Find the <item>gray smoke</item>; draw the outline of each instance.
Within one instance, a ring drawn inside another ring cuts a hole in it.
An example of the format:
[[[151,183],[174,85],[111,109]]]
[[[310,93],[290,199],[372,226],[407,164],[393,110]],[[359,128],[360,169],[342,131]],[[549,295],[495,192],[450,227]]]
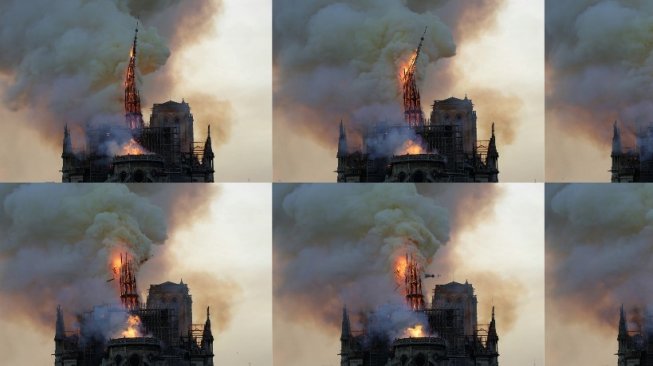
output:
[[[637,0],[625,2],[609,0],[568,1],[547,1],[545,18],[546,22],[547,112],[557,122],[555,127],[573,133],[579,133],[600,146],[610,145],[612,130],[609,125],[617,118],[626,126],[623,132],[630,131],[628,143],[632,144],[632,134],[640,128],[653,122],[653,102],[651,98],[653,81],[653,45],[650,41],[650,30],[653,25],[653,4],[645,0]]]
[[[150,258],[154,245],[163,243],[168,235],[163,212],[147,200],[131,192],[125,185],[27,185],[8,188],[2,196],[0,255],[0,291],[8,301],[3,304],[3,310],[52,326],[54,310],[59,303],[68,314],[89,310],[94,304],[117,304],[118,292],[115,281],[106,282],[113,277],[112,259],[121,252],[129,253],[137,266]],[[27,308],[31,309],[29,315],[22,312]]]
[[[343,303],[354,311],[383,313],[398,321],[396,325],[411,319],[417,323],[421,320],[408,316],[409,311],[404,304],[403,293],[395,276],[395,261],[407,253],[412,253],[422,267],[426,265],[441,245],[447,242],[449,237],[448,212],[431,198],[419,194],[414,185],[389,184],[385,185],[286,185],[274,187],[274,265],[275,301],[297,317],[310,318],[329,327],[339,325]],[[363,319],[351,319],[360,326]]]
[[[137,18],[141,19],[138,35],[137,72],[140,85],[145,76],[161,69],[170,56],[169,43],[174,44],[176,53],[201,36],[221,7],[221,1],[176,0],[158,1],[121,0],[117,1],[90,0],[34,1],[7,0],[0,3],[0,48],[7,51],[0,54],[0,86],[3,90],[2,100],[11,110],[26,109],[32,114],[31,122],[45,139],[60,143],[64,124],[70,125],[76,150],[80,148],[88,124],[102,118],[105,123],[122,127],[125,121],[115,117],[123,115],[123,82]],[[157,87],[168,86],[175,78],[159,73]],[[154,101],[148,98],[153,96],[146,92],[141,95],[144,109]]]
[[[622,303],[628,309],[635,307],[647,308],[652,302],[653,286],[651,282],[653,245],[650,239],[653,232],[653,188],[645,184],[625,185],[584,184],[580,185],[554,185],[546,187],[546,205],[547,298],[555,299],[555,303],[565,308],[563,316],[587,321],[603,326],[613,332],[618,318],[618,309]]]
[[[273,61],[275,70],[275,107],[275,117],[293,129],[326,146],[334,146],[337,141],[337,124],[342,118],[354,139],[373,124],[378,122],[403,123],[400,68],[408,60],[419,43],[424,28],[428,26],[417,66],[418,88],[423,89],[423,81],[429,69],[442,59],[454,56],[456,49],[454,39],[472,39],[494,22],[496,10],[503,4],[503,0],[468,1],[382,0],[368,0],[355,2],[318,0],[301,2],[289,0],[274,1]],[[439,90],[445,95],[449,93],[447,87],[453,76],[446,70],[437,82],[426,87]]]

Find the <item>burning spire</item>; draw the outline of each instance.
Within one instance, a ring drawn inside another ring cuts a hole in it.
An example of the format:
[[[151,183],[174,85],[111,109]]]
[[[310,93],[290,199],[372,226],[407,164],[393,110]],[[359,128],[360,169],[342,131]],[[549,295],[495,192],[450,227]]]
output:
[[[416,311],[424,309],[424,299],[422,291],[422,287],[421,272],[416,261],[414,259],[412,255],[405,254],[406,263],[405,282],[405,295],[407,303],[412,310]]]
[[[127,254],[124,255],[124,262],[122,253],[120,256],[120,277],[119,281],[120,285],[120,296],[123,306],[128,310],[136,310],[140,308],[139,297],[137,293],[136,280],[135,273],[132,260],[128,258]]]
[[[144,126],[141,109],[141,105],[139,93],[136,84],[136,74],[135,76],[136,64],[137,36],[138,30],[138,24],[137,22],[132,48],[130,54],[130,58],[125,79],[125,95],[124,99],[126,124],[131,130],[140,129]]]
[[[421,108],[420,94],[416,84],[415,74],[416,68],[416,63],[420,53],[427,27],[425,27],[424,33],[421,38],[418,47],[409,62],[408,67],[404,68],[402,77],[403,87],[403,96],[405,120],[408,125],[412,127],[420,126],[424,124],[424,119],[423,112]]]
[[[73,153],[71,139],[67,123],[64,128],[63,150],[62,154],[62,158]]]

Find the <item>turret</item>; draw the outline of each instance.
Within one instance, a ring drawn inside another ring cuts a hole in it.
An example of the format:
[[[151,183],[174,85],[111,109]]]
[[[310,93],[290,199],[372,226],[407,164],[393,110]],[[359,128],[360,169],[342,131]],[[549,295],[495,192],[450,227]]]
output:
[[[498,340],[499,340],[496,329],[495,314],[495,310],[493,305],[492,310],[492,318],[489,327],[488,331],[487,346],[488,351],[493,353],[498,354]]]
[[[498,182],[498,161],[499,155],[496,146],[495,125],[496,124],[492,123],[492,131],[491,136],[488,147],[488,152],[486,160],[486,163],[490,171],[488,180],[491,182]]]
[[[617,337],[618,343],[618,353],[620,354],[626,351],[627,346],[628,334],[626,325],[623,304],[620,309],[619,329],[618,338]]]
[[[621,169],[621,161],[622,147],[620,130],[617,124],[616,120],[613,125],[613,129],[612,148],[611,157],[612,161],[611,170],[612,175],[611,180],[613,182],[619,182],[620,178],[619,173]]]
[[[208,177],[207,181],[212,182],[214,181],[213,172],[214,174],[214,164],[213,166],[214,154],[212,148],[211,135],[210,126],[209,124],[208,129],[207,138],[205,142],[204,147],[202,159],[202,163],[203,167],[207,170]]]
[[[55,344],[55,366],[63,365],[63,361],[62,359],[64,351],[65,333],[65,329],[62,311],[61,306],[57,306],[56,315],[56,321]]]
[[[343,124],[341,119],[339,129],[339,138],[337,155],[338,163],[337,169],[336,171],[338,175],[337,178],[337,182],[345,182],[346,180],[345,174],[346,158],[348,154],[348,148],[346,135],[346,131]]]
[[[348,366],[349,354],[351,350],[351,332],[350,323],[346,307],[346,305],[343,309],[342,317],[341,336],[341,349],[340,353],[341,359],[341,366]]]
[[[214,338],[212,334],[211,328],[210,317],[210,310],[207,306],[207,316],[203,331],[201,348],[205,355],[206,356],[210,356],[209,361],[210,359],[210,365],[212,365],[213,351],[213,344]]]

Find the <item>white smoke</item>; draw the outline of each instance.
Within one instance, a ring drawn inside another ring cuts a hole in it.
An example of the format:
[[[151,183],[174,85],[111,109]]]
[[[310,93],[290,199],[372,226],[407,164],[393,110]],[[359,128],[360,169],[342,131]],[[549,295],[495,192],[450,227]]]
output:
[[[163,211],[148,200],[131,192],[125,185],[42,185],[8,186],[2,198],[0,253],[0,291],[4,299],[10,300],[2,305],[12,313],[21,314],[26,307],[30,307],[30,318],[51,326],[54,310],[59,303],[67,314],[86,311],[98,304],[116,304],[118,297],[117,281],[106,282],[114,278],[112,259],[121,252],[128,253],[136,266],[150,258],[154,245],[163,243],[167,236],[167,226]]]
[[[449,237],[449,213],[431,198],[419,194],[414,185],[404,184],[369,185],[326,185],[274,186],[274,240],[275,298],[295,315],[313,317],[327,325],[339,324],[341,308],[343,304],[354,311],[389,311],[401,308],[408,310],[403,298],[403,292],[395,281],[395,260],[411,252],[422,267],[428,263],[440,246],[447,242]],[[397,312],[396,319],[407,319]]]

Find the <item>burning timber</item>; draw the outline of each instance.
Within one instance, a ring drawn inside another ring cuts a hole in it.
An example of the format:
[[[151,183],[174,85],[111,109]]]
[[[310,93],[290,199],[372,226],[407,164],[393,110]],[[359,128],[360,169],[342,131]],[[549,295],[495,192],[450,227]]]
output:
[[[62,160],[62,182],[214,182],[213,153],[209,126],[206,142],[195,142],[193,127],[194,121],[188,103],[170,101],[160,104],[154,104],[148,125],[144,123],[141,108],[140,95],[136,85],[136,74],[137,28],[134,38],[124,83],[124,98],[125,120],[123,127],[110,124],[98,126],[86,126],[86,147],[84,151],[73,151],[71,136],[67,126],[64,129]]]
[[[421,104],[420,94],[416,84],[416,62],[419,56],[424,38],[422,35],[419,45],[400,75],[403,95],[404,123],[400,124],[380,123],[363,132],[362,140],[364,145],[359,150],[349,151],[345,127],[341,120],[337,157],[338,163],[336,172],[338,182],[498,182],[498,153],[493,123],[490,140],[478,140],[476,124],[477,117],[470,99],[451,98],[434,101],[430,119],[425,119]],[[393,146],[398,138],[404,142],[398,147]]]
[[[93,310],[77,315],[78,330],[66,331],[62,309],[57,307],[54,362],[54,366],[117,366],[128,365],[149,366],[213,365],[213,337],[211,329],[210,315],[208,307],[205,324],[192,324],[192,299],[187,285],[182,282],[178,283],[167,282],[150,286],[145,306],[141,303],[137,293],[134,267],[130,259],[121,255],[119,267],[114,271],[119,277],[120,298],[122,306],[95,306]]]
[[[493,307],[491,322],[487,325],[479,325],[477,321],[477,301],[473,286],[467,282],[463,284],[455,282],[436,285],[430,306],[426,304],[422,291],[422,277],[420,268],[411,256],[406,255],[400,262],[397,273],[403,278],[403,289],[406,301],[407,309],[425,318],[427,324],[418,324],[403,330],[402,335],[393,339],[390,335],[365,329],[357,332],[352,330],[347,309],[343,309],[340,358],[342,366],[401,366],[405,365],[462,366],[498,366],[498,337]]]

